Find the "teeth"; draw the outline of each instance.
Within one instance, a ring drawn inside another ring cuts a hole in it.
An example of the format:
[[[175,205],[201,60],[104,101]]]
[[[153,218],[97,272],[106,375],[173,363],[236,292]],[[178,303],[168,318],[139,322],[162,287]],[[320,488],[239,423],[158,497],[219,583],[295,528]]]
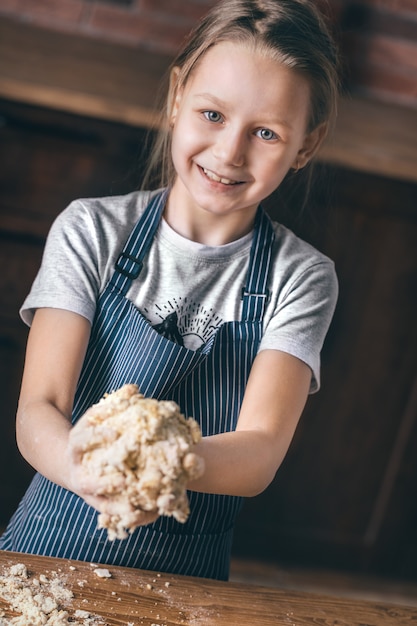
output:
[[[210,179],[216,182],[220,182],[223,184],[228,185],[232,185],[237,184],[236,181],[230,180],[231,179],[222,178],[218,176],[209,170],[203,168],[203,170],[206,176]]]

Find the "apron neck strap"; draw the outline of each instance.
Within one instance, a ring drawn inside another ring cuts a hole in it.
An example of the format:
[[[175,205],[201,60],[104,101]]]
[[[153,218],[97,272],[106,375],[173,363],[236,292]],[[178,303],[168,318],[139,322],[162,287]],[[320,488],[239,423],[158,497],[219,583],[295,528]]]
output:
[[[250,255],[248,274],[245,287],[242,290],[242,297],[243,303],[241,321],[262,321],[266,305],[269,298],[269,291],[267,287],[272,248],[275,236],[271,221],[261,206],[259,206],[257,212],[255,220],[253,240]]]
[[[143,260],[146,255],[158,228],[163,211],[167,200],[168,190],[164,190],[153,197],[133,229],[124,247],[115,264],[115,271],[110,281],[111,285],[124,295],[127,293],[133,280],[137,278],[142,268]]]

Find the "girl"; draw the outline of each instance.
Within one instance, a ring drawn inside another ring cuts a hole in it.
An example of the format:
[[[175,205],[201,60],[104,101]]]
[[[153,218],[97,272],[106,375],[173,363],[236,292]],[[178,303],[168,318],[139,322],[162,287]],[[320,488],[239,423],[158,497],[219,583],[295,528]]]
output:
[[[20,450],[37,473],[0,542],[3,549],[227,580],[234,521],[244,497],[257,495],[269,485],[286,454],[309,392],[319,389],[319,355],[335,306],[337,285],[332,262],[281,225],[272,223],[260,206],[290,172],[306,167],[320,146],[334,113],[337,94],[336,57],[333,43],[313,3],[308,0],[222,0],[192,33],[173,65],[164,126],[152,159],[148,181],[158,171],[157,189],[116,197],[75,201],[58,217],[49,235],[41,268],[21,311],[22,319],[31,326],[17,417],[17,437]],[[105,393],[128,383],[136,382],[144,395],[177,401],[183,413],[198,420],[204,436],[196,451],[205,460],[205,475],[189,485],[191,515],[183,526],[171,518],[148,518],[127,540],[109,542],[105,530],[97,530],[97,510],[111,514],[111,503],[95,494],[98,485],[88,483],[67,441],[72,424]]]

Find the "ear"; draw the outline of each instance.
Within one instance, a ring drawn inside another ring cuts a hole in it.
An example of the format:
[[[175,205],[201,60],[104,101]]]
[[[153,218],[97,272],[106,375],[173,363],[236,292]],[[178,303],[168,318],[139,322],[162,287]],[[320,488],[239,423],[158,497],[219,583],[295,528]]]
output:
[[[318,126],[312,131],[306,135],[302,146],[299,151],[292,167],[297,171],[302,168],[305,167],[318,151],[327,134],[328,126],[326,121]]]
[[[179,106],[181,99],[182,91],[182,87],[179,86],[179,80],[180,68],[176,66],[172,68],[170,75],[168,98],[167,114],[168,118],[169,125],[172,126],[174,125]]]

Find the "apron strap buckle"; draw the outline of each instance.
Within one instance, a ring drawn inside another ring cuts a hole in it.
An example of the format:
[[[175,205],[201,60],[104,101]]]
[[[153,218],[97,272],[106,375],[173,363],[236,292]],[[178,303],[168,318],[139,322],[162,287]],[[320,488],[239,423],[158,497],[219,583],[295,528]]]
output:
[[[242,296],[243,306],[241,319],[244,321],[261,322],[264,314],[265,308],[270,298],[270,292],[266,288],[265,292],[258,293],[252,292],[245,287],[242,287]]]
[[[242,287],[241,294],[241,298],[242,300],[247,297],[264,298],[266,303],[269,302],[270,297],[270,293],[267,289],[265,293],[256,293],[248,291],[245,287]]]
[[[115,264],[115,269],[121,274],[131,280],[134,280],[138,277],[143,265],[141,261],[134,256],[131,255],[124,252],[122,252],[119,256]]]

